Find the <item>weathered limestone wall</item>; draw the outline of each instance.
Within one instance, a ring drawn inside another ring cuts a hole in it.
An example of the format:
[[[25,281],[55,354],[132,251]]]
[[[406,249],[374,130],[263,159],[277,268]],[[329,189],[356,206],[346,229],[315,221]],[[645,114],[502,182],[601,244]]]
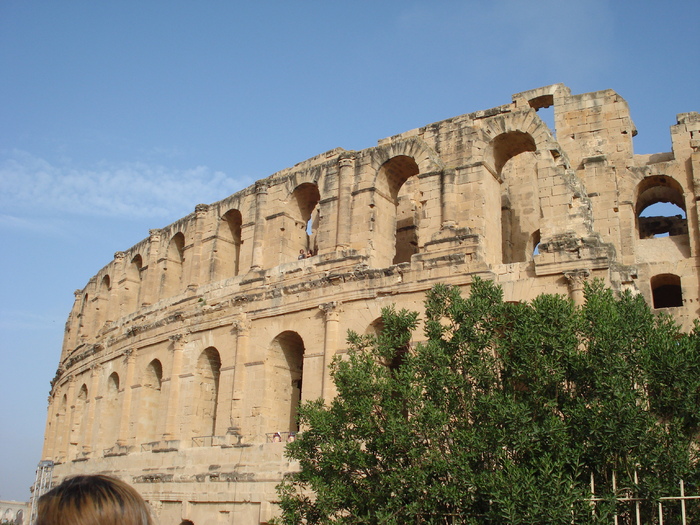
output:
[[[438,281],[468,288],[476,275],[500,282],[508,301],[529,300],[543,292],[567,294],[580,304],[584,281],[598,276],[617,289],[630,289],[689,328],[698,313],[698,189],[700,185],[700,114],[682,113],[671,130],[673,152],[642,156],[632,154],[634,128],[627,103],[612,90],[576,95],[560,83],[514,95],[509,104],[439,122],[379,141],[376,147],[360,151],[332,150],[288,168],[215,203],[196,205],[194,212],[120,253],[76,293],[56,376],[52,382],[43,456],[56,462],[55,477],[82,472],[108,472],[135,484],[165,523],[262,523],[274,516],[275,485],[293,466],[283,458],[283,443],[273,442],[274,432],[285,438],[296,431],[295,415],[299,400],[333,397],[335,391],[327,372],[331,358],[344,352],[346,331],[375,332],[382,307],[392,304],[421,311],[424,293]],[[640,217],[645,208],[661,201],[677,205],[680,217]],[[552,105],[556,130],[550,130],[537,111]],[[311,258],[298,259],[299,252],[311,250]]]

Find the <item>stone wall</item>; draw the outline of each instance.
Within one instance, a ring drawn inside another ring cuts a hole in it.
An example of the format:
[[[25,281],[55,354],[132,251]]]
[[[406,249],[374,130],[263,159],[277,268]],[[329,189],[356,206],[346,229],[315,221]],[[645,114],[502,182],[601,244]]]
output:
[[[43,459],[56,461],[55,478],[82,472],[107,472],[131,482],[153,506],[163,523],[261,523],[274,516],[275,485],[293,466],[283,456],[283,441],[296,431],[295,416],[299,400],[333,397],[335,391],[327,370],[332,357],[344,353],[346,331],[377,331],[381,308],[390,304],[421,311],[424,293],[438,281],[467,289],[476,275],[501,283],[507,301],[530,300],[542,292],[568,294],[580,304],[584,280],[599,277],[616,289],[641,293],[651,305],[668,312],[688,329],[698,316],[698,196],[700,185],[700,114],[682,113],[671,130],[673,152],[634,156],[632,138],[636,133],[626,101],[612,90],[576,95],[561,83],[514,95],[510,104],[442,121],[379,141],[376,147],[360,151],[331,150],[277,173],[216,203],[196,206],[194,212],[119,253],[79,291],[68,319],[59,367],[51,389]],[[640,217],[647,207],[662,201],[678,206],[670,216]],[[556,134],[541,120],[538,111],[553,106]],[[299,252],[312,251],[312,257],[299,259]]]

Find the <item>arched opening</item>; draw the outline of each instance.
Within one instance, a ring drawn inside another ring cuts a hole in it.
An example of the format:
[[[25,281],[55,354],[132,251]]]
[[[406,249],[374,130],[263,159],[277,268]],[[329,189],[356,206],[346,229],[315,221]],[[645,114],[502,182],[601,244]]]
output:
[[[219,352],[214,347],[209,347],[202,352],[197,361],[195,374],[196,396],[194,401],[192,433],[194,437],[215,435],[219,388],[219,382],[221,363]]]
[[[539,229],[540,211],[537,170],[536,145],[531,135],[518,131],[500,134],[492,141],[494,164],[503,182],[501,189],[501,244],[502,262],[506,264],[524,262],[530,260],[532,255],[531,238],[534,232]]]
[[[101,431],[101,443],[106,448],[112,445],[117,441],[120,417],[119,410],[119,375],[114,371],[107,379],[107,385],[105,394],[102,399],[102,407],[98,416],[100,422],[99,427]]]
[[[638,188],[638,194],[636,206],[637,224],[640,239],[645,239],[669,236],[688,236],[687,218],[682,188],[673,178],[665,176],[654,176],[643,179]]]
[[[53,454],[56,461],[62,461],[65,456],[66,451],[65,448],[65,435],[67,428],[67,396],[65,394],[61,397],[56,415],[55,429],[54,450]]]
[[[527,151],[532,152],[536,152],[537,148],[534,139],[530,134],[519,131],[513,131],[499,134],[492,142],[494,165],[497,173],[501,174],[503,168],[510,159]]]
[[[158,421],[162,380],[162,363],[157,359],[153,359],[147,366],[144,372],[142,383],[140,409],[138,424],[139,431],[137,435],[142,436],[144,442],[152,442],[158,439]]]
[[[365,335],[373,335],[377,336],[381,333],[384,328],[384,322],[382,317],[378,317],[369,325],[365,331]]]
[[[291,331],[285,331],[280,334],[272,341],[268,355],[268,362],[266,368],[270,375],[270,387],[267,391],[272,395],[270,399],[271,409],[271,425],[270,432],[298,432],[297,415],[298,406],[302,398],[303,372],[303,365],[305,348],[303,340],[297,332]]]
[[[132,259],[127,268],[126,275],[126,282],[125,291],[126,295],[125,304],[125,312],[130,313],[136,311],[139,305],[141,285],[143,262],[141,255],[137,254]]]
[[[683,306],[681,280],[679,276],[671,274],[661,274],[651,278],[651,284],[653,300],[653,305],[654,309],[677,307]]]
[[[216,263],[217,267],[215,271],[216,278],[223,279],[238,275],[239,271],[241,239],[242,216],[239,210],[233,209],[226,212],[221,218],[216,248]]]
[[[164,269],[163,280],[163,284],[162,288],[164,297],[175,295],[182,291],[183,285],[182,281],[183,277],[184,253],[185,239],[183,233],[179,232],[172,237],[169,243],[167,253]]]
[[[89,331],[88,320],[87,318],[88,314],[89,294],[85,293],[82,298],[82,299],[78,321],[78,339],[75,344],[80,344],[80,338],[85,337]]]
[[[88,390],[86,384],[83,384],[79,390],[73,410],[72,425],[70,443],[72,450],[70,457],[74,459],[80,455],[86,443],[85,438],[85,433],[87,425],[86,419],[87,417]]]
[[[104,323],[110,320],[109,315],[110,298],[111,288],[111,281],[109,275],[105,275],[101,280],[98,293],[96,299],[96,315],[95,313],[96,323],[95,330],[99,331]]]
[[[380,265],[398,264],[410,261],[413,254],[418,253],[419,247],[418,230],[424,199],[419,187],[418,178],[419,168],[414,158],[404,155],[399,155],[390,159],[381,166],[378,174],[374,201],[375,213],[374,226],[376,230],[377,240],[375,247]]]
[[[312,183],[304,183],[296,187],[292,195],[293,206],[291,211],[295,221],[295,227],[292,233],[291,246],[294,250],[294,254],[301,254],[302,250],[313,255],[317,253],[318,249],[317,236],[319,224],[319,214],[317,206],[320,200],[320,193],[317,185]]]

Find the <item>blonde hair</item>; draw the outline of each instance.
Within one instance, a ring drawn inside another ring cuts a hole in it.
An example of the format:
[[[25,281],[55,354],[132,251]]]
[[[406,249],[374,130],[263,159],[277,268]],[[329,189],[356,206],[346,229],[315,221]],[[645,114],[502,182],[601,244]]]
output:
[[[145,502],[135,489],[120,480],[102,475],[83,475],[69,478],[39,498],[37,525],[155,525]]]

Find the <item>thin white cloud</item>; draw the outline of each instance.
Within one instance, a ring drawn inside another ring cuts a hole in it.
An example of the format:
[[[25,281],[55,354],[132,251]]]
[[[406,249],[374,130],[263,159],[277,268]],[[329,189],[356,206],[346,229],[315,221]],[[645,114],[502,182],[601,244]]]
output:
[[[1,221],[6,224],[13,221],[19,226],[23,217],[38,213],[51,215],[64,214],[87,216],[143,218],[159,218],[183,215],[192,211],[196,203],[210,203],[221,199],[241,189],[252,182],[232,179],[219,171],[214,171],[204,166],[182,169],[138,162],[124,163],[115,165],[103,164],[87,167],[77,167],[70,164],[55,165],[43,159],[26,152],[16,150],[0,156],[0,208],[4,213]]]

